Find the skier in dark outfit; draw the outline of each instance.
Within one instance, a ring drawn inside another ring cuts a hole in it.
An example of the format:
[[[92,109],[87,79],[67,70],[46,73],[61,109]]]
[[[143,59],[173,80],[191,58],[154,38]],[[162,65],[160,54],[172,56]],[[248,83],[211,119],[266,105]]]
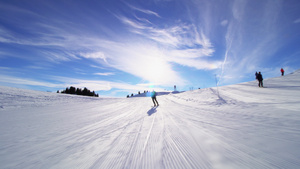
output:
[[[156,93],[154,90],[151,94],[151,97],[154,104],[154,106],[159,106],[159,105],[156,98]]]
[[[261,87],[263,87],[263,78],[261,72],[259,72],[257,76],[257,79],[259,82],[258,86]]]

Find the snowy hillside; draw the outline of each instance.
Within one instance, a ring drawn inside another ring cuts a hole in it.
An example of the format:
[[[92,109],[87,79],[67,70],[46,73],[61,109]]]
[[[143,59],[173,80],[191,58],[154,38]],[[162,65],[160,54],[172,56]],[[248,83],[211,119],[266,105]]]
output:
[[[167,168],[171,169],[180,168],[255,168],[300,168],[300,70],[295,73],[281,77],[263,80],[266,88],[259,88],[255,81],[229,86],[204,89],[175,94],[163,95],[156,97],[161,106],[153,108],[151,99],[147,97],[119,98],[101,98],[67,95],[33,91],[4,87],[0,87],[0,169],[59,168],[65,169],[84,168]]]

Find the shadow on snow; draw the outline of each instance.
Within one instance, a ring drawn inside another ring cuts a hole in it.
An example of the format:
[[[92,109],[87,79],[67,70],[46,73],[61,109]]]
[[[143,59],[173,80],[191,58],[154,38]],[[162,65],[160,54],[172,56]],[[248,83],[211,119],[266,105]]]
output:
[[[153,107],[146,113],[150,116],[156,112],[157,111],[156,108],[158,107]]]

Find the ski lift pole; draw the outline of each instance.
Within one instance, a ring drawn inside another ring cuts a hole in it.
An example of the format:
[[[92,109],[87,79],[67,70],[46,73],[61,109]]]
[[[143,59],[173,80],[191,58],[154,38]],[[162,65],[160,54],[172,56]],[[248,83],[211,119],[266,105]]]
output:
[[[219,92],[218,89],[217,76],[215,73],[215,78],[217,90],[218,97],[220,98]]]

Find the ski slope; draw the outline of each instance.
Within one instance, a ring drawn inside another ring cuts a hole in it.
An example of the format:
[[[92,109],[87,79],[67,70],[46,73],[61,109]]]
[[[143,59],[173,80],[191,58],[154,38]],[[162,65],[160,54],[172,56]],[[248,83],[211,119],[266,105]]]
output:
[[[216,88],[210,88],[174,94],[170,94],[158,96],[159,107],[152,107],[151,97],[115,98],[98,98],[41,92],[5,87],[0,87],[0,169],[6,169],[59,168],[63,169],[70,168],[147,168],[151,169],[164,168],[214,168],[229,169],[251,168],[255,169],[264,168],[284,168],[295,169],[300,167],[300,69],[292,74],[264,80],[264,88],[258,88],[256,81]]]

